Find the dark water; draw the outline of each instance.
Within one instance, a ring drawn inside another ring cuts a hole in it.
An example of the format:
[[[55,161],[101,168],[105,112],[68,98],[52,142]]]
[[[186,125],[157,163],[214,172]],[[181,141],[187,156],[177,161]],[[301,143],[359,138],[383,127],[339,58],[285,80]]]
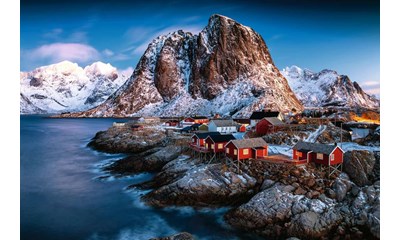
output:
[[[150,179],[151,174],[142,174],[126,178],[108,178],[100,181],[98,177],[104,175],[98,167],[125,155],[99,153],[86,147],[86,145],[96,132],[107,129],[115,120],[111,119],[48,119],[37,116],[21,116],[21,173],[21,239],[148,239],[152,237],[163,236],[178,232],[187,231],[195,235],[200,239],[244,239],[249,237],[230,230],[223,221],[222,216],[228,209],[208,210],[195,211],[191,208],[154,209],[144,206],[138,198],[145,192],[133,191],[128,192],[123,189],[130,184]]]

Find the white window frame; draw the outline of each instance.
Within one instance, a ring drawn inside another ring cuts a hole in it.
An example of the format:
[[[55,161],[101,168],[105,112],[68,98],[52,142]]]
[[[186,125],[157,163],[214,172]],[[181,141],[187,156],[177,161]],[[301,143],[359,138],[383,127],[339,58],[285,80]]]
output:
[[[214,149],[214,144],[211,144],[211,149]]]
[[[320,153],[318,153],[317,152],[316,157],[318,160],[323,160],[323,158],[324,154]]]
[[[229,154],[230,149],[227,147],[226,149],[226,153]]]
[[[218,145],[218,149],[223,149],[223,143],[219,143]]]
[[[331,154],[330,157],[330,161],[334,161],[335,159],[334,154]]]
[[[249,149],[243,149],[243,153],[244,155],[248,155],[249,153]]]
[[[205,143],[205,147],[208,148],[208,143]]]
[[[234,155],[237,155],[238,152],[237,149],[234,149]]]

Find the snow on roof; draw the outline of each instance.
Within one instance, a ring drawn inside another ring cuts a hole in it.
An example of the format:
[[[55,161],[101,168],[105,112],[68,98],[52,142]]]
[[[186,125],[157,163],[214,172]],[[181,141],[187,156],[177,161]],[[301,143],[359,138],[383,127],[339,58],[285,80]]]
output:
[[[217,127],[227,127],[234,126],[236,127],[237,126],[237,122],[236,124],[233,120],[212,120],[210,123],[210,125],[212,121]]]
[[[233,140],[231,142],[238,148],[252,148],[263,147],[267,146],[267,144],[264,139],[260,138],[251,138],[247,139]]]
[[[317,153],[321,153],[329,155],[337,146],[333,145],[322,144],[318,143],[312,143],[300,141],[293,147],[293,149],[301,151],[307,151],[307,152],[311,151]]]

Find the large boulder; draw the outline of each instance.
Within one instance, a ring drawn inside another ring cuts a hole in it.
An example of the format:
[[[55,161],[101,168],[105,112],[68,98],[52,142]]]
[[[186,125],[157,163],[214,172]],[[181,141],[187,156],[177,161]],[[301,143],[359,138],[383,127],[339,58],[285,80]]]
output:
[[[138,155],[129,156],[117,161],[110,165],[105,168],[105,170],[115,174],[122,174],[122,175],[139,173],[144,172],[155,172],[161,170],[163,166],[172,160],[176,159],[181,153],[181,148],[177,146],[169,145],[169,146],[162,148],[156,149],[159,150],[146,156],[142,154]]]
[[[149,240],[193,240],[195,239],[194,236],[189,233],[185,232],[181,232],[170,236],[157,238],[152,238]]]
[[[201,164],[195,166],[181,175],[176,177],[173,181],[154,190],[143,196],[142,199],[146,204],[153,206],[161,207],[173,205],[184,206],[198,206],[202,207],[230,205],[234,205],[242,202],[250,198],[254,193],[254,189],[256,185],[256,179],[244,173],[238,174],[230,170],[223,169],[221,164],[213,164],[207,165]],[[175,169],[167,168],[165,170],[175,172]]]
[[[325,197],[323,201],[319,199],[311,199],[301,195],[296,195],[292,193],[292,189],[286,185],[277,182],[276,184],[255,195],[250,201],[231,211],[225,217],[228,223],[237,228],[249,231],[253,231],[263,236],[271,238],[279,238],[292,236],[310,238],[321,237],[336,226],[340,220],[341,216],[335,211],[331,209],[333,205],[334,200]]]
[[[97,133],[93,139],[89,142],[88,146],[100,151],[111,153],[138,153],[143,152],[152,148],[157,147],[164,145],[167,141],[167,137],[165,131],[161,129],[157,128],[153,126],[146,126],[138,131],[133,131],[130,122],[121,127],[119,126],[114,126],[105,131],[101,131]]]
[[[347,192],[348,192],[352,189],[352,185],[353,185],[348,176],[346,173],[341,173],[335,180],[334,184],[333,184],[332,188],[335,193],[336,198],[338,201],[342,201],[346,196]]]
[[[373,177],[373,171],[375,164],[376,160],[373,152],[368,151],[364,150],[353,150],[345,153],[344,158],[343,169],[349,176],[352,181],[359,186],[364,186],[372,183]]]

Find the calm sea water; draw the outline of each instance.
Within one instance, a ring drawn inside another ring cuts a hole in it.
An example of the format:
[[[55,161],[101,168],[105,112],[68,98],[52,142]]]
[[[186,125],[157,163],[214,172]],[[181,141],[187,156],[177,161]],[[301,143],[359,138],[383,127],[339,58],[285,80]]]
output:
[[[100,166],[120,158],[125,155],[99,153],[85,146],[97,131],[106,129],[116,120],[112,119],[48,119],[38,116],[21,116],[21,167],[20,171],[21,177],[20,191],[21,195],[21,239],[148,239],[152,237],[163,236],[185,231],[192,233],[200,239],[247,239],[252,237],[230,230],[221,218],[228,209],[206,210],[197,211],[191,208],[180,208],[156,209],[144,206],[139,199],[144,192],[123,190],[128,185],[150,179],[153,175],[147,174],[142,174],[131,177],[116,179],[112,177],[101,180],[98,177],[106,175],[99,170]]]

